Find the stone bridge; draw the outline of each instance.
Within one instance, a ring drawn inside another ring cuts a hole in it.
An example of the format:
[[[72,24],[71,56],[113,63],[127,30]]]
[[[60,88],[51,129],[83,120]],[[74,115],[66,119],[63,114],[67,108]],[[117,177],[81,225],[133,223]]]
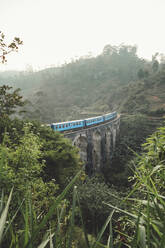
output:
[[[113,152],[115,148],[116,141],[119,131],[120,120],[120,116],[118,115],[116,119],[110,121],[99,125],[84,129],[64,134],[65,137],[70,139],[72,140],[72,144],[78,147],[80,151],[80,156],[83,162],[85,163],[86,169],[87,174],[90,175],[95,172],[100,171],[104,167],[110,165],[111,159],[113,155]]]

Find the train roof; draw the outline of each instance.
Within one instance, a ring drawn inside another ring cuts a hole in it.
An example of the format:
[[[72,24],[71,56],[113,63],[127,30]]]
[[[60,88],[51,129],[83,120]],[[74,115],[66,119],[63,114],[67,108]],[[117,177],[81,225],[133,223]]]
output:
[[[101,116],[97,116],[84,119],[86,120],[89,120],[97,118],[104,117],[102,115]]]
[[[70,121],[62,122],[54,123],[50,124],[53,125],[58,125],[61,124],[59,125],[65,124],[78,122],[85,121],[83,120],[74,120]]]
[[[102,118],[104,116],[115,113],[117,111],[114,111],[103,115],[91,117],[89,118],[78,120],[67,121],[63,122],[53,123],[50,125],[59,125],[62,124],[60,125],[70,123],[80,122],[86,120],[91,120],[97,118]]]

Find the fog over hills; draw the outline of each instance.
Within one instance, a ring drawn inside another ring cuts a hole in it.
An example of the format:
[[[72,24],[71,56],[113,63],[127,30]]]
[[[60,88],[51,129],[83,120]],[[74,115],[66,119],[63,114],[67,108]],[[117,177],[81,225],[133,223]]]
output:
[[[152,61],[147,61],[137,56],[137,48],[134,46],[116,46],[106,45],[101,54],[96,57],[86,56],[60,67],[50,68],[36,72],[31,71],[23,72],[12,71],[0,73],[0,84],[8,84],[15,88],[21,88],[21,92],[26,100],[27,98],[29,102],[25,107],[27,111],[23,118],[27,117],[33,119],[37,119],[45,123],[75,119],[80,119],[89,116],[97,115],[111,111],[116,110],[120,112],[131,113],[140,113],[152,115],[162,113],[165,109],[165,69],[163,57],[159,58],[157,54],[153,56]]]

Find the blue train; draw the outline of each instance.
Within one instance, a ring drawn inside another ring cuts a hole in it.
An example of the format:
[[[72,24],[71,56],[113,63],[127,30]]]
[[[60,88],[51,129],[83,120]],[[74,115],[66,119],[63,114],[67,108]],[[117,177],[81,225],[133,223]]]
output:
[[[57,123],[53,123],[51,124],[51,128],[56,131],[66,131],[74,129],[82,128],[87,127],[98,124],[105,122],[109,120],[111,120],[117,117],[117,111],[100,116],[93,117],[82,120],[76,120],[64,122]]]

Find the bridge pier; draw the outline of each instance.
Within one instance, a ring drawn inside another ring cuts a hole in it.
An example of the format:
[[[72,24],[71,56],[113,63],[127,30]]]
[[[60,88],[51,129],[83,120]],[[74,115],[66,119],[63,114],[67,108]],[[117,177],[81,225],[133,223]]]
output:
[[[72,140],[72,144],[78,147],[79,149],[81,159],[84,163],[86,167],[86,171],[89,176],[95,172],[99,172],[101,171],[103,167],[108,166],[110,165],[113,154],[113,152],[115,148],[116,141],[119,131],[120,120],[120,116],[117,117],[117,118],[111,121],[95,126],[89,128],[71,132],[63,135],[67,138],[68,138]]]

